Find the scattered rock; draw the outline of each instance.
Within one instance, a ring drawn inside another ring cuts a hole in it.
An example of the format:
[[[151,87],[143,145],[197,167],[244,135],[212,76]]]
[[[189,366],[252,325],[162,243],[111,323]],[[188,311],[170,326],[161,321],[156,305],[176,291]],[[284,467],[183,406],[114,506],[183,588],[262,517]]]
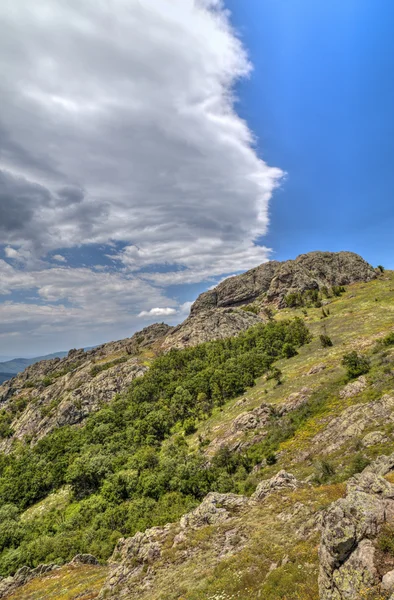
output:
[[[340,393],[339,395],[341,399],[353,397],[358,394],[364,390],[367,386],[367,381],[365,377],[361,375],[357,380],[346,385]]]
[[[191,512],[183,516],[180,521],[180,525],[182,529],[191,528],[196,528],[211,524],[216,524],[226,520],[241,509],[249,504],[249,500],[247,497],[234,494],[221,494],[216,492],[212,492],[207,495],[199,506]]]
[[[0,598],[4,598],[20,587],[24,585],[33,579],[41,576],[56,569],[61,568],[55,564],[42,564],[33,569],[26,566],[20,568],[13,577],[7,577],[0,580]]]
[[[321,372],[327,368],[327,365],[323,363],[320,364],[316,365],[315,365],[305,374],[308,376],[312,376],[310,375],[316,374]]]
[[[233,423],[232,428],[233,432],[244,431],[251,429],[255,429],[264,427],[267,424],[274,413],[274,410],[272,406],[264,403],[257,408],[248,412],[243,413],[236,417]]]
[[[252,499],[260,501],[264,499],[276,491],[285,489],[292,490],[296,489],[300,484],[296,478],[291,474],[284,470],[280,470],[275,476],[268,480],[264,480],[259,483],[256,490],[252,496]]]
[[[311,390],[307,387],[303,387],[299,392],[295,392],[291,394],[281,403],[276,407],[276,414],[281,417],[282,416],[297,409],[307,403],[309,399]]]

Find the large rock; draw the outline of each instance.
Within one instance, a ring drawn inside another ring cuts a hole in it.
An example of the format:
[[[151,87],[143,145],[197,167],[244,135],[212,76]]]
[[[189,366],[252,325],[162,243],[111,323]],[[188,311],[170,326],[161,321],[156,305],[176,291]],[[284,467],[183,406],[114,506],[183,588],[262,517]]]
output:
[[[294,490],[299,486],[299,482],[292,474],[285,471],[286,470],[280,470],[275,476],[270,479],[261,481],[258,485],[251,499],[260,501],[263,500],[273,493],[285,490],[290,491]]]
[[[351,600],[362,597],[367,589],[374,589],[377,593],[381,587],[388,586],[390,577],[380,571],[377,563],[375,541],[383,524],[394,523],[394,486],[376,472],[386,472],[394,457],[386,457],[385,461],[376,461],[360,474],[349,480],[347,487],[347,496],[333,503],[323,516],[321,544],[319,550],[320,565],[319,580],[320,600]]]
[[[300,256],[293,260],[283,262],[271,261],[263,264],[243,274],[226,279],[213,289],[200,295],[192,307],[191,312],[192,316],[209,309],[240,306],[264,297],[267,302],[276,304],[279,308],[285,306],[284,297],[289,293],[303,291],[336,285],[346,285],[357,282],[370,280],[376,278],[376,273],[373,267],[356,254],[349,252],[332,253],[328,252],[312,252]]]
[[[312,448],[325,454],[329,454],[338,450],[346,443],[365,435],[367,429],[385,426],[389,422],[394,422],[394,397],[386,393],[380,400],[376,400],[369,403],[363,403],[354,405],[344,410],[341,414],[330,421],[323,430],[314,437],[312,441]]]

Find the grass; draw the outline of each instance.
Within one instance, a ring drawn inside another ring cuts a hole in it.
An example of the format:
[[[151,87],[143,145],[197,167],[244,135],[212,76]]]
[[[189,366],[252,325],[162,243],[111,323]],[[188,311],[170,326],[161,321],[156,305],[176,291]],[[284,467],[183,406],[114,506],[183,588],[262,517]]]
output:
[[[8,596],[8,600],[77,600],[94,600],[98,595],[108,572],[108,567],[103,567],[82,565],[80,566],[65,566],[44,576],[31,581]]]

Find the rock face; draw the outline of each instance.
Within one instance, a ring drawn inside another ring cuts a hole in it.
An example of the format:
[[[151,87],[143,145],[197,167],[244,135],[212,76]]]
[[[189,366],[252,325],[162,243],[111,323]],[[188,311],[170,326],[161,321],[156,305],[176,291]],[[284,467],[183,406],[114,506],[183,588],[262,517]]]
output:
[[[323,431],[315,436],[312,442],[313,449],[319,447],[324,454],[328,454],[337,450],[347,442],[355,439],[363,434],[367,429],[381,426],[394,421],[394,397],[386,393],[380,400],[354,405],[344,410],[339,417],[334,418],[325,428]],[[370,438],[369,444],[373,443]]]
[[[222,308],[218,309],[209,309],[203,312],[191,315],[181,324],[175,327],[166,337],[162,346],[164,350],[168,350],[172,348],[182,348],[195,345],[217,339],[221,339],[237,335],[241,332],[253,326],[262,321],[262,318],[250,312],[235,308]]]
[[[0,451],[9,452],[14,440],[29,437],[33,443],[58,427],[80,423],[92,412],[99,409],[104,403],[110,402],[115,395],[127,387],[133,379],[142,375],[148,369],[141,362],[138,355],[141,350],[161,343],[165,336],[172,329],[167,324],[155,324],[137,333],[130,338],[102,345],[86,352],[82,350],[71,350],[64,359],[57,358],[36,363],[9,381],[0,386],[0,407],[9,411],[12,421],[10,425],[11,435],[0,442]]]
[[[331,253],[327,252],[313,252],[299,256],[294,260],[282,262],[272,261],[263,264],[241,275],[228,278],[215,288],[200,295],[192,307],[191,316],[215,308],[234,307],[250,303],[259,298],[263,297],[267,303],[272,303],[280,308],[285,306],[284,301],[284,296],[292,292],[301,292],[311,289],[318,289],[335,285],[348,285],[355,282],[368,281],[376,277],[375,270],[358,255],[350,252]]]
[[[378,560],[379,551],[376,546],[376,538],[383,524],[394,524],[394,486],[381,476],[393,469],[394,455],[378,460],[358,475],[349,480],[347,487],[347,496],[333,503],[323,516],[321,544],[319,551],[320,567],[319,580],[320,600],[343,600],[361,598],[368,590],[378,592],[382,590],[393,592],[394,588],[389,589],[392,579],[392,566],[382,573],[382,561]]]

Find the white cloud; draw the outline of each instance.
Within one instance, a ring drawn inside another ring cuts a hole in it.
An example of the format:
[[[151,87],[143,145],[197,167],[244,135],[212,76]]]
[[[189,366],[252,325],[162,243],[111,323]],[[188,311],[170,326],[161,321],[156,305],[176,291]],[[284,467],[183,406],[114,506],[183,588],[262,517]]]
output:
[[[236,112],[233,95],[234,83],[251,73],[251,64],[220,0],[113,0],[109,3],[92,0],[17,0],[0,4],[0,95],[2,99],[0,122],[0,236],[12,265],[24,263],[24,270],[0,264],[0,293],[19,292],[36,295],[40,303],[4,303],[2,317],[11,331],[14,322],[18,332],[44,332],[53,339],[84,328],[103,332],[112,325],[114,338],[118,331],[127,335],[140,314],[162,306],[174,320],[188,312],[163,292],[163,286],[199,282],[252,267],[266,260],[270,250],[255,244],[268,228],[268,202],[283,173],[269,166],[257,156],[253,134]],[[96,268],[67,268],[61,250],[91,243],[108,244],[118,241],[123,249],[112,252],[118,273]],[[54,268],[43,262],[48,251],[59,265]]]
[[[130,269],[161,262],[185,266],[193,271],[210,267],[213,256],[218,263],[231,259],[230,246],[236,263],[231,269],[249,267],[251,256],[262,254],[253,241],[266,231],[268,201],[282,171],[267,166],[255,153],[253,135],[234,110],[232,87],[238,78],[248,76],[251,68],[244,49],[231,28],[221,2],[189,0],[112,0],[111,5],[93,0],[40,0],[32,5],[29,0],[0,4],[0,52],[2,111],[0,126],[4,131],[0,166],[8,174],[5,182],[7,198],[20,202],[20,223],[16,212],[2,239],[37,251],[77,245],[81,242],[127,241],[130,245],[123,258]],[[35,200],[26,205],[26,195]]]
[[[67,261],[65,257],[59,254],[55,254],[52,258],[54,258],[52,259],[58,262],[65,263],[67,262]]]
[[[165,308],[156,307],[151,309],[147,311],[141,311],[138,316],[139,317],[158,317],[174,315],[177,313],[177,310],[169,307]]]

